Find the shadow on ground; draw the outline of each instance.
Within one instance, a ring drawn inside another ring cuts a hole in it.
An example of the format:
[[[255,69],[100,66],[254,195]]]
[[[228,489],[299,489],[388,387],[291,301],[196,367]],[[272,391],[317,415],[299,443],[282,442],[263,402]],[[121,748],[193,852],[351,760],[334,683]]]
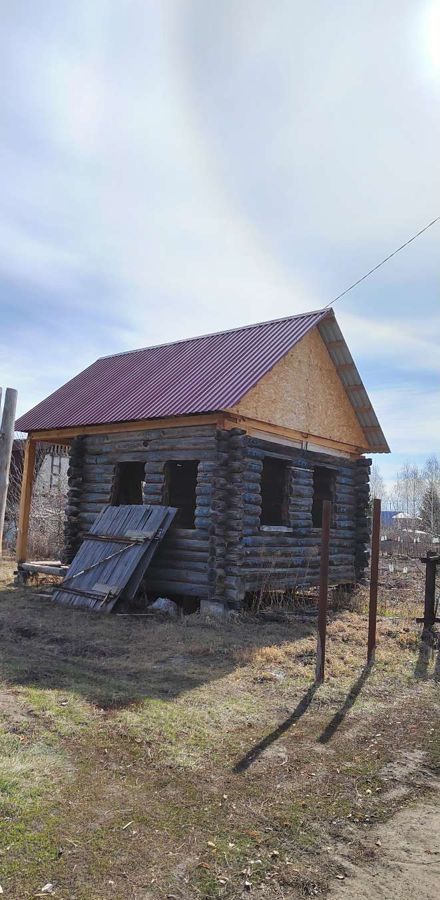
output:
[[[309,708],[319,688],[316,682],[311,685],[290,716],[246,753],[244,757],[238,761],[234,767],[234,772],[238,773],[246,771],[258,758],[261,754],[273,744],[297,722]],[[371,666],[366,666],[359,677],[350,689],[343,704],[333,717],[317,740],[322,744],[328,743],[333,737],[339,728],[361,692],[371,671]]]
[[[159,621],[137,616],[100,615],[58,606],[49,599],[41,598],[32,587],[18,588],[9,585],[0,594],[0,631],[2,648],[0,674],[10,683],[49,689],[68,689],[103,708],[120,708],[140,701],[145,697],[170,700],[207,682],[224,677],[247,660],[252,652],[261,647],[278,645],[302,639],[315,633],[315,625],[306,619],[274,622],[247,621],[245,629],[242,622],[206,623],[197,615],[186,617],[183,622]]]
[[[420,644],[418,657],[414,671],[415,677],[421,680],[427,680],[431,678],[440,682],[440,649],[432,645],[429,641],[421,640]]]

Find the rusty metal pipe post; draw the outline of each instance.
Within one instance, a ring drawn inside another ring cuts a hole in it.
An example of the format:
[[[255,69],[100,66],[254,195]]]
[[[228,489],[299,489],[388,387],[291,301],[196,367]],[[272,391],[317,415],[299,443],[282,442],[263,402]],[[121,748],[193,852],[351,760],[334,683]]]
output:
[[[425,585],[424,608],[424,617],[423,619],[424,631],[427,632],[431,630],[436,620],[435,601],[436,577],[436,570],[438,559],[438,555],[432,551],[427,553],[427,557],[423,559],[426,566]]]
[[[376,641],[377,605],[379,562],[380,534],[381,504],[381,499],[374,499],[373,508],[373,519],[371,549],[370,593],[369,602],[369,617],[368,636],[367,665],[373,664],[375,656]]]
[[[330,528],[332,504],[330,500],[323,500],[322,523],[321,546],[320,569],[318,619],[317,656],[316,662],[315,683],[320,684],[324,681],[325,673],[325,660],[328,592],[329,558]]]

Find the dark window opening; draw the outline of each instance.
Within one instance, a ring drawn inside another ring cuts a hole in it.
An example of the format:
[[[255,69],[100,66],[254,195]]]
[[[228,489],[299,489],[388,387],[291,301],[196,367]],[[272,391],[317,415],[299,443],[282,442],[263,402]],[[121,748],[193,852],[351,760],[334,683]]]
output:
[[[313,492],[312,519],[313,527],[318,528],[322,528],[323,501],[326,500],[334,501],[335,474],[333,470],[323,467],[315,466],[313,476]],[[332,507],[332,523],[333,521],[333,513],[334,507]]]
[[[112,496],[112,505],[116,506],[123,505],[142,504],[143,500],[142,493],[142,483],[145,479],[144,471],[145,467],[145,462],[120,462],[116,465]]]
[[[266,457],[263,461],[263,466],[261,482],[262,511],[261,516],[261,525],[284,526],[288,526],[288,473],[289,469],[286,461],[270,457]]]
[[[177,507],[178,511],[173,523],[178,527],[191,529],[195,528],[196,493],[198,461],[168,461],[165,466],[164,504],[173,507]]]

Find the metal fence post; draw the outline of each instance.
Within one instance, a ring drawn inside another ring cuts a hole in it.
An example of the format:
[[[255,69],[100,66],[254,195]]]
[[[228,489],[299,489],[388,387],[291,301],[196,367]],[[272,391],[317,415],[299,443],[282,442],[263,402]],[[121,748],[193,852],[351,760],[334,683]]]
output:
[[[379,559],[380,533],[381,507],[381,499],[374,499],[373,508],[373,520],[371,550],[370,594],[369,603],[369,616],[368,639],[367,662],[369,665],[374,662],[376,642],[377,605],[378,583]]]
[[[317,652],[315,680],[318,685],[324,681],[325,671],[326,632],[327,620],[328,586],[329,562],[329,546],[330,532],[331,512],[332,504],[330,500],[323,500],[322,521],[321,549],[320,568],[319,601],[318,610],[318,625]]]
[[[424,630],[431,630],[436,620],[435,601],[436,573],[437,562],[439,557],[434,551],[428,552],[424,560],[426,565],[424,608]]]

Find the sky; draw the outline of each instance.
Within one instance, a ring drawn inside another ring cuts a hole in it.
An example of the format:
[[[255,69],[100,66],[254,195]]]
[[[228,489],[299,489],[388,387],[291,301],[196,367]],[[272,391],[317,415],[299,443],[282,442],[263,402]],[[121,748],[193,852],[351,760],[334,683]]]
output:
[[[289,0],[99,0],[16,0],[3,4],[0,43],[0,143],[1,165],[0,242],[0,385],[18,388],[21,414],[101,355],[320,308],[440,212],[440,0],[352,0],[298,2]],[[334,306],[335,312],[392,449],[392,455],[375,457],[388,484],[404,461],[419,462],[440,449],[440,297],[439,270],[440,222]]]

